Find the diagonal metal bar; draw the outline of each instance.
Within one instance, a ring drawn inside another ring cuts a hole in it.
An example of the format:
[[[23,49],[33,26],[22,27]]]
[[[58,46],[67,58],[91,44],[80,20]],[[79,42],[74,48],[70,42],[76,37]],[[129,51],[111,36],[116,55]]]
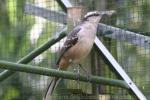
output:
[[[123,30],[123,29],[111,26],[105,24],[99,23],[98,30],[101,36],[102,36],[114,39],[121,41],[125,41],[130,43],[134,45],[141,46],[148,49],[150,48],[150,37],[148,36],[141,35],[137,33],[128,31],[127,30]],[[55,12],[55,16],[58,16],[59,19],[54,18],[49,15],[53,15],[53,11],[52,13],[51,11],[44,8],[37,7],[37,6],[35,7],[34,5],[26,4],[26,7],[31,9],[33,10],[29,10],[25,9],[25,13],[34,15],[42,17],[48,19],[46,20],[50,20],[64,24],[66,23],[66,14],[58,12]],[[42,13],[39,12],[44,12]],[[40,10],[41,9],[43,10]]]
[[[51,38],[46,42],[38,48],[37,48],[27,55],[18,61],[17,63],[21,63],[25,64],[31,61],[36,57],[49,48],[54,44],[67,35],[65,33],[67,29],[68,28],[64,28],[63,30],[58,33],[56,33],[57,35],[56,36]],[[0,81],[4,80],[5,79],[11,75],[15,73],[15,72],[8,70],[4,70],[4,71],[0,73]]]
[[[98,31],[99,31],[103,33],[100,35],[104,35],[104,36],[109,38],[118,40],[123,41],[125,41],[135,45],[141,46],[148,49],[150,48],[150,37],[148,36],[141,35],[137,33],[125,30],[115,27],[106,25],[106,24],[99,23]]]
[[[37,66],[27,65],[23,64],[11,63],[13,62],[0,61],[0,68],[7,69],[14,71],[25,72],[34,74],[45,75],[49,76],[58,77],[66,79],[79,80],[85,82],[89,82],[99,84],[103,84],[107,85],[118,86],[124,88],[129,89],[129,86],[126,84],[127,83],[121,80],[107,78],[96,76],[91,75],[88,79],[87,76],[83,75],[80,75],[78,79],[77,76],[77,75],[78,74],[67,71],[62,71],[54,69],[50,69]]]
[[[73,6],[69,0],[56,0],[61,2],[58,3],[62,2],[66,8],[73,7]]]
[[[32,4],[26,3],[24,9],[24,13],[28,13],[27,14],[36,16],[44,18],[48,20],[49,20],[60,23],[65,24],[66,24],[66,14],[63,12],[58,12],[54,11],[44,8],[37,6]]]
[[[111,54],[106,48],[103,44],[98,38],[99,37],[96,37],[95,42],[95,43],[102,55],[110,66],[112,66],[112,68],[116,70],[116,71],[128,85],[133,92],[137,96],[139,100],[147,100],[145,96],[143,94],[134,83],[130,78],[119,64]]]

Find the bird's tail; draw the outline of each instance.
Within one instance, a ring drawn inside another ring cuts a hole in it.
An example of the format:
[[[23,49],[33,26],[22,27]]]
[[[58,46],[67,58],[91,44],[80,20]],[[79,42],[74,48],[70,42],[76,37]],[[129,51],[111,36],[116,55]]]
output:
[[[51,81],[49,85],[43,98],[43,100],[52,100],[51,97],[52,99],[52,94],[54,90],[57,86],[59,82],[61,79],[59,78],[54,77]]]

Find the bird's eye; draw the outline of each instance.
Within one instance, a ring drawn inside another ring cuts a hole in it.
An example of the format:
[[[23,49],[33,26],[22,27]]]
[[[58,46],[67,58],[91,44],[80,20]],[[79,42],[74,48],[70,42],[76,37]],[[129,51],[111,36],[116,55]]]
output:
[[[99,14],[95,14],[95,16],[99,16]]]

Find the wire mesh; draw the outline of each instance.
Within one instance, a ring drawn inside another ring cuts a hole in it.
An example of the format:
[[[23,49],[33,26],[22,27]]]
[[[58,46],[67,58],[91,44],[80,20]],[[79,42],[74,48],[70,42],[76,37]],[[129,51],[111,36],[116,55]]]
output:
[[[60,4],[59,0],[4,0],[0,2],[0,59],[3,60],[15,62],[22,58],[45,42],[51,37],[64,28],[66,25],[61,23],[57,23],[63,18],[61,16],[49,15],[54,17],[55,21],[44,18],[30,14],[25,13],[25,8],[26,4],[31,4],[38,7],[47,9],[52,11],[61,12],[65,13],[61,5]],[[106,19],[103,23],[107,25],[111,25],[123,29],[122,33],[122,37],[126,37],[126,30],[130,31],[147,36],[150,36],[150,12],[150,0],[68,0],[75,6],[83,5],[86,11],[100,10],[104,11],[109,10],[115,10],[117,14],[116,18],[110,18]],[[99,34],[97,34],[111,53],[135,83],[148,99],[150,99],[150,76],[150,48],[145,48],[141,45],[135,45],[131,43],[124,41],[120,41],[117,37],[117,39],[106,38]],[[76,81],[69,80],[63,79],[56,89],[53,95],[53,100],[135,100],[137,99],[134,94],[125,89],[117,87],[109,86],[98,84],[94,84]],[[1,82],[0,83],[0,96],[1,100],[41,100],[51,79],[51,77],[26,73],[17,72],[8,78]],[[90,54],[83,64],[89,73],[95,75],[107,77],[115,79],[121,79],[115,71],[107,65],[97,50],[95,46],[94,47]],[[63,42],[59,42],[38,56],[28,64],[37,65],[42,67],[53,68],[57,68],[56,64],[59,54],[59,50]],[[71,66],[68,70],[76,73],[76,66]],[[83,74],[87,74],[81,70],[80,73]],[[0,69],[0,73],[5,70]],[[47,14],[41,12],[42,15]],[[136,36],[133,40],[136,40]]]

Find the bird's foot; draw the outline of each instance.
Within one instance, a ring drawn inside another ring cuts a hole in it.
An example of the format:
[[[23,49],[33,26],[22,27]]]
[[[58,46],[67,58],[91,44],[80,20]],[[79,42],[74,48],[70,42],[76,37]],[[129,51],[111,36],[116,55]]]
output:
[[[82,69],[87,77],[87,80],[90,81],[90,73],[80,64],[79,63],[79,67],[82,68]]]

